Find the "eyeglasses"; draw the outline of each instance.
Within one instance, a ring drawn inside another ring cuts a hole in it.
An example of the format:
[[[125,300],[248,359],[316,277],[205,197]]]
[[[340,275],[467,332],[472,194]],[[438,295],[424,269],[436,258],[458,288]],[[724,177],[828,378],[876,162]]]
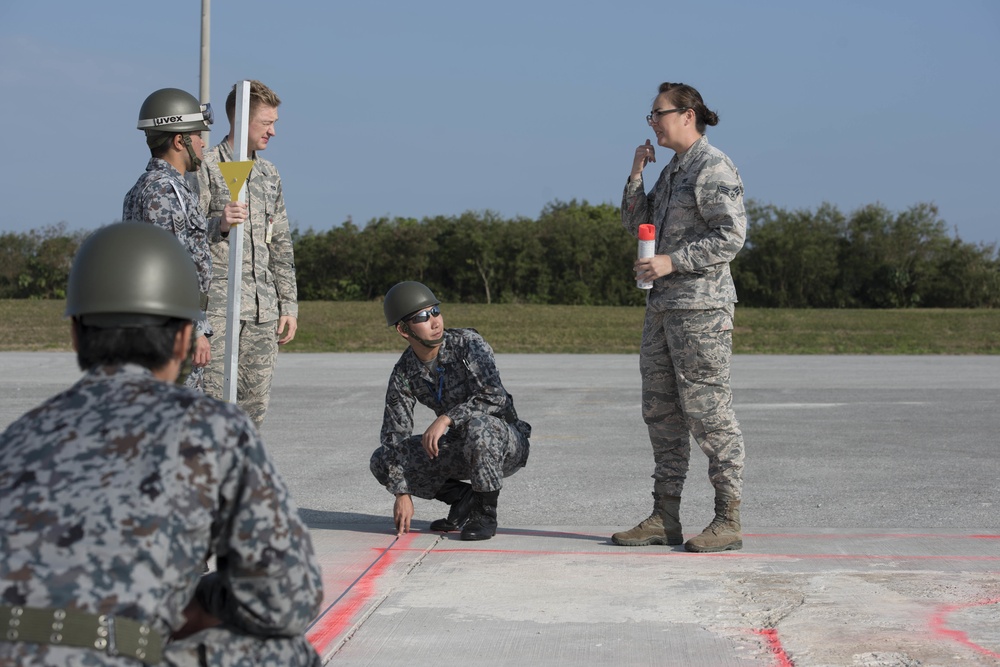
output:
[[[428,321],[432,317],[436,317],[440,316],[441,312],[439,307],[435,305],[431,308],[420,311],[405,319],[404,321],[408,323],[423,323]]]
[[[690,107],[681,107],[677,108],[662,110],[653,110],[652,113],[646,116],[647,123],[650,125],[659,122],[662,117],[668,114],[676,112],[686,112]]]

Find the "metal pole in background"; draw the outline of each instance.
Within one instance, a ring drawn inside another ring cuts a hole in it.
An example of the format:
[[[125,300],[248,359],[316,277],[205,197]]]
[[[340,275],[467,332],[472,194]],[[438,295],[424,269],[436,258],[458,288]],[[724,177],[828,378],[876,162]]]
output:
[[[201,7],[201,39],[200,62],[200,74],[199,95],[201,104],[207,104],[210,100],[210,10],[211,0],[202,0]],[[201,133],[206,146],[210,146],[210,131],[206,130]]]
[[[248,217],[246,221],[231,230],[229,235],[228,280],[226,315],[227,326],[225,340],[225,350],[223,386],[223,400],[236,404],[237,398],[240,320],[242,297],[242,275],[244,238],[252,221]],[[250,160],[248,136],[250,96],[250,81],[244,80],[237,83],[234,134],[234,162],[241,162]],[[240,189],[238,200],[246,202],[248,198],[247,183],[249,169]]]

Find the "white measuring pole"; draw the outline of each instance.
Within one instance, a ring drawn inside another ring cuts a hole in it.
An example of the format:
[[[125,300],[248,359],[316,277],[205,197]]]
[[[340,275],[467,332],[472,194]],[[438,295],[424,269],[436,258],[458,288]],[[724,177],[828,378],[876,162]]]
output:
[[[240,319],[242,299],[242,276],[244,237],[251,223],[248,215],[247,220],[235,227],[229,237],[228,286],[226,314],[225,363],[224,368],[223,399],[235,404],[237,400]],[[233,161],[250,160],[248,140],[250,89],[250,81],[246,80],[237,83],[236,98]],[[245,203],[248,199],[247,186],[245,181],[240,191],[238,200]]]

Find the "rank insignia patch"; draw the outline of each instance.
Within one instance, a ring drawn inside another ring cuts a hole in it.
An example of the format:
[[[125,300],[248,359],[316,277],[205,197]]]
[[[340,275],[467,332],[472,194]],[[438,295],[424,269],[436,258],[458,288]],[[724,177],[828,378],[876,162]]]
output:
[[[728,196],[734,202],[739,196],[743,194],[744,190],[742,186],[737,186],[732,188],[724,185],[719,185],[718,188],[721,194]]]

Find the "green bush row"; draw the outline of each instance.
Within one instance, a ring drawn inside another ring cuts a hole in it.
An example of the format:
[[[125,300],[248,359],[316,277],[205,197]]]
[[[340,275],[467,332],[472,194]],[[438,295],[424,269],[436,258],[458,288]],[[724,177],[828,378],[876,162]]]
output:
[[[641,306],[645,294],[635,288],[632,268],[637,242],[621,228],[618,208],[609,204],[594,205],[575,201],[550,203],[536,219],[521,217],[507,219],[487,210],[446,217],[373,219],[361,228],[350,221],[326,231],[293,230],[300,300],[360,301],[377,299],[399,280],[421,280],[446,301],[475,304],[508,303],[559,305]],[[731,265],[741,304],[748,307],[827,308],[994,308],[1000,305],[1000,258],[996,245],[967,243],[952,235],[932,204],[919,204],[897,214],[875,203],[846,215],[827,203],[814,210],[791,211],[750,201],[747,244]],[[0,234],[0,298],[63,298],[72,256],[86,232],[69,233],[63,224],[23,233]]]

